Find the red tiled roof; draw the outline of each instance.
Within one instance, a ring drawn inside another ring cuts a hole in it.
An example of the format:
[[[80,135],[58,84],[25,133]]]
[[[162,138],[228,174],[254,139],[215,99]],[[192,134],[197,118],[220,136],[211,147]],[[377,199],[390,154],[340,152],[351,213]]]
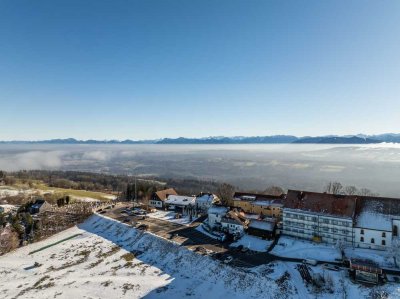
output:
[[[283,202],[285,208],[298,209],[312,212],[344,217],[353,217],[355,212],[356,206],[356,196],[337,195],[324,193],[308,192],[301,191],[295,190],[289,190],[287,194],[286,198]]]

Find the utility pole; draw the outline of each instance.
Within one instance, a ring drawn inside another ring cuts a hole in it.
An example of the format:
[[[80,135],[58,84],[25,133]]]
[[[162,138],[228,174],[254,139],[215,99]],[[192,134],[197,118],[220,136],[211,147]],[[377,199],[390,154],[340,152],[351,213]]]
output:
[[[137,180],[135,175],[135,198],[136,204],[138,202],[137,199]]]

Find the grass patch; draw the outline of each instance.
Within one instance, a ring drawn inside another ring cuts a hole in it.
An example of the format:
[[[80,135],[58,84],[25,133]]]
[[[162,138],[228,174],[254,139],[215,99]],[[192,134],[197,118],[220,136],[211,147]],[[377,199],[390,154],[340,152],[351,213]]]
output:
[[[113,255],[118,252],[121,248],[118,246],[113,246],[110,250],[104,253],[100,253],[96,256],[99,258],[106,258]]]
[[[121,256],[121,259],[122,257],[125,261],[130,262],[134,260],[135,259],[135,255],[134,254],[130,252],[131,253],[127,253]]]

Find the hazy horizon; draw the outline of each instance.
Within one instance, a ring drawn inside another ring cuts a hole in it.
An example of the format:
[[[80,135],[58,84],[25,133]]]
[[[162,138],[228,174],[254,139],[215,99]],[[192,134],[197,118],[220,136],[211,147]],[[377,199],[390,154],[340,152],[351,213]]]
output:
[[[46,145],[20,145],[2,144],[0,148],[0,169],[8,171],[27,169],[45,169],[83,171],[146,176],[161,178],[187,178],[228,182],[247,190],[263,190],[272,185],[278,185],[286,189],[300,189],[312,191],[322,191],[328,181],[338,181],[345,185],[354,185],[360,188],[367,188],[383,196],[399,197],[400,191],[397,178],[400,177],[400,144],[348,145],[309,145],[295,144],[241,145]]]

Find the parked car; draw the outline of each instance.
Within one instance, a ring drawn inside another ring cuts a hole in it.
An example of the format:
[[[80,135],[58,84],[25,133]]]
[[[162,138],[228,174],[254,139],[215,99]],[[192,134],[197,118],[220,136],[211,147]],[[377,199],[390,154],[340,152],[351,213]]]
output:
[[[108,211],[103,210],[99,212],[101,213],[99,214],[104,214]]]
[[[141,224],[137,226],[137,229],[142,230],[147,230],[149,226],[146,224]]]
[[[236,247],[237,252],[238,251],[240,251],[245,247],[243,245],[240,245]]]
[[[325,264],[322,265],[323,268],[329,270],[335,271],[339,271],[340,269],[338,266],[325,263]]]
[[[313,265],[311,266],[315,266],[319,263],[318,262],[317,260],[309,259],[304,259],[303,262],[304,264]]]
[[[130,221],[130,219],[128,218],[126,218],[122,221],[125,223],[131,222]]]
[[[227,264],[233,261],[233,257],[231,256],[227,256],[224,260],[223,262],[226,264]]]

